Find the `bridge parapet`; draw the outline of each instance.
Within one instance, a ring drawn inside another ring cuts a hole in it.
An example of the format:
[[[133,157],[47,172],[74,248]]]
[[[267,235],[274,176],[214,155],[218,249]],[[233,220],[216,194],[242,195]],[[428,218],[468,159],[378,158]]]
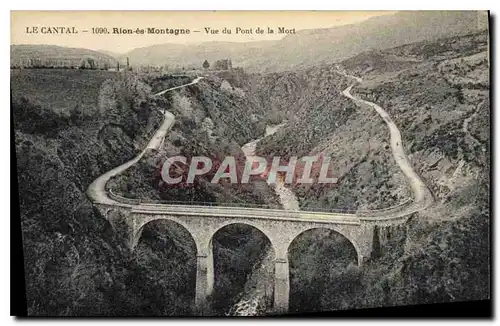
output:
[[[387,219],[393,219],[398,217],[402,214],[408,215],[408,210],[414,203],[413,197],[408,199],[399,204],[398,205],[382,209],[374,210],[359,210],[355,213],[361,218],[380,219],[382,220]]]
[[[329,210],[311,209],[287,210],[274,208],[270,205],[265,205],[246,203],[227,203],[205,202],[170,201],[154,200],[144,200],[133,198],[128,198],[117,194],[110,189],[107,192],[110,199],[123,206],[132,207],[136,212],[147,211],[157,214],[176,214],[183,213],[191,215],[205,216],[210,215],[216,216],[221,215],[235,214],[234,217],[242,217],[250,215],[259,215],[265,218],[281,217],[288,218],[314,220],[326,220],[335,223],[339,223],[342,219],[346,222],[359,221],[363,220],[368,221],[373,221],[377,220],[386,225],[388,221],[392,221],[397,224],[406,217],[421,209],[424,203],[420,202],[416,202],[413,198],[409,198],[398,205],[382,209],[374,210],[355,210],[333,209]]]
[[[120,203],[123,203],[131,205],[140,205],[142,200],[138,199],[127,198],[114,193],[110,188],[108,191],[109,198],[116,201]]]
[[[195,206],[212,207],[222,207],[258,209],[274,209],[283,210],[275,204],[258,204],[238,202],[239,203],[230,202],[226,203],[212,202],[188,201],[170,200],[138,199],[140,198],[129,198],[116,194],[112,189],[108,189],[107,191],[110,198],[118,202],[134,205],[154,206],[159,208],[163,207],[182,206],[191,207]],[[341,209],[343,208],[332,209],[318,208],[304,207],[299,210],[301,212],[308,212],[320,214],[347,214],[354,215],[358,212],[353,209]]]

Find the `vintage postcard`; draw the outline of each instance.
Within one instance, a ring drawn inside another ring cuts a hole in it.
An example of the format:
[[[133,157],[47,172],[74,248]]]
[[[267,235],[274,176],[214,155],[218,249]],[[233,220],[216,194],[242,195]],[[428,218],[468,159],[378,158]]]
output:
[[[65,11],[11,11],[10,76],[16,179],[13,188],[19,206],[13,227],[21,228],[26,308],[28,316],[246,316],[309,315],[374,308],[484,300],[490,300],[490,63],[489,12],[483,11]]]

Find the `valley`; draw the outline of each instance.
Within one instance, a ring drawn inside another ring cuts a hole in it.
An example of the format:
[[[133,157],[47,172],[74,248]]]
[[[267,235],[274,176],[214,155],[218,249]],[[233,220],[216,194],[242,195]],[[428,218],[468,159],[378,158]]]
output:
[[[206,262],[204,273],[214,275],[204,286],[211,288],[202,315],[273,315],[273,297],[282,289],[277,282],[289,282],[288,313],[308,313],[374,307],[489,299],[490,165],[490,89],[489,40],[487,31],[470,31],[465,26],[460,34],[437,31],[425,40],[417,32],[404,39],[379,40],[378,48],[319,51],[315,61],[301,51],[300,58],[287,57],[260,65],[268,56],[245,52],[249,58],[233,56],[244,69],[189,71],[179,74],[142,73],[131,71],[68,69],[57,68],[11,69],[11,87],[21,224],[23,232],[29,315],[37,316],[198,316],[200,261]],[[200,237],[180,223],[166,219],[153,220],[142,227],[133,250],[121,240],[116,221],[122,212],[109,207],[110,217],[95,202],[96,197],[102,205],[114,206],[119,197],[125,209],[153,211],[154,205],[197,205],[191,217],[208,229],[212,226],[201,215],[213,218],[217,209],[222,219],[232,206],[254,214],[257,221],[269,216],[259,210],[283,211],[283,216],[272,217],[296,225],[307,216],[339,212],[339,223],[352,224],[367,220],[371,223],[370,257],[360,257],[359,242],[336,229],[314,227],[294,235],[285,247],[276,237],[254,223],[227,223],[213,232],[208,253],[200,254]],[[257,155],[268,159],[323,155],[331,158],[336,184],[268,183],[258,176],[249,183],[211,182],[217,168],[188,182],[168,185],[160,175],[166,158],[206,156],[219,164],[228,155],[244,162]],[[380,22],[376,20],[323,32],[326,40],[356,28],[364,32]],[[282,51],[293,38],[305,38],[304,47],[314,42],[301,31],[280,41],[281,47],[262,47],[255,51]],[[138,48],[131,60],[159,60],[155,51],[143,55]],[[106,55],[97,59],[102,66],[116,63]],[[181,50],[167,54],[188,61]],[[398,21],[411,19],[403,14],[389,18]],[[379,222],[397,216],[399,223]],[[26,56],[14,62],[27,63]]]

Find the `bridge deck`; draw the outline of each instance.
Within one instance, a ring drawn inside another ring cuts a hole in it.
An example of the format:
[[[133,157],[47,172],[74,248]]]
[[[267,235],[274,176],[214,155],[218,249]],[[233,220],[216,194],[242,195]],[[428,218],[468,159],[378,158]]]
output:
[[[292,211],[280,209],[239,208],[234,207],[210,206],[164,205],[159,205],[145,204],[132,207],[132,213],[145,214],[183,215],[221,217],[233,217],[263,219],[286,220],[326,223],[349,224],[360,224],[360,219],[354,214],[330,213],[299,211]]]

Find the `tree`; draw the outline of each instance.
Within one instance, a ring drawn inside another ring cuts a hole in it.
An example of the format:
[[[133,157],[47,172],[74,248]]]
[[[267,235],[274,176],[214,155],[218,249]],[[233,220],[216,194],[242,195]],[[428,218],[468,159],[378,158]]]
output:
[[[97,65],[96,61],[92,58],[87,58],[88,66],[91,68],[89,69],[95,70],[97,66]]]
[[[230,68],[230,60],[226,59],[220,59],[222,60],[218,60],[214,63],[213,68],[215,70],[229,70]]]
[[[208,69],[210,66],[209,62],[206,60],[203,62],[203,67],[204,69]]]
[[[91,67],[87,60],[86,59],[82,59],[79,66],[79,69],[90,69]]]
[[[84,117],[83,115],[83,111],[80,105],[78,104],[77,104],[71,109],[70,114],[70,120],[76,125],[80,124]]]

